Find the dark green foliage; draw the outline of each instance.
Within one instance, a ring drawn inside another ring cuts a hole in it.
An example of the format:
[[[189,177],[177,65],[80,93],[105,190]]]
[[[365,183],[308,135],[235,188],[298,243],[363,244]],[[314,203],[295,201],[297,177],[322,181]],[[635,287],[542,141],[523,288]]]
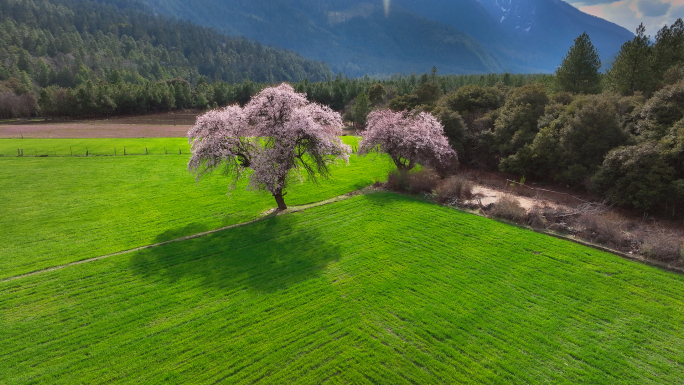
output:
[[[657,80],[662,78],[669,69],[676,65],[684,63],[684,21],[680,18],[670,26],[665,26],[658,32],[653,46],[652,69]]]
[[[659,147],[652,143],[648,142],[633,146],[620,147],[608,153],[601,168],[593,180],[595,190],[603,194],[611,203],[648,210],[663,202],[672,183],[675,171],[661,156]]]
[[[495,123],[495,135],[499,153],[503,156],[512,155],[525,145],[532,142],[538,130],[537,120],[544,114],[545,107],[549,100],[546,90],[542,85],[537,84],[522,87],[514,89],[508,96],[504,107],[501,109],[500,114]]]
[[[456,151],[460,157],[466,152],[467,140],[466,125],[460,114],[447,108],[438,105],[432,112],[432,113],[441,123],[444,127],[444,133],[449,140],[450,144]],[[461,158],[461,162],[465,159]]]
[[[432,105],[442,96],[442,92],[438,85],[431,83],[423,83],[415,92],[416,97],[417,95],[417,100],[420,105]]]
[[[469,113],[485,113],[491,110],[496,109],[502,106],[504,101],[503,94],[497,89],[493,87],[485,87],[473,84],[462,87],[446,97],[445,102],[449,108],[460,113],[468,112]]]
[[[369,100],[373,106],[377,106],[383,102],[386,95],[387,94],[385,88],[382,84],[377,83],[371,86],[368,91]]]
[[[684,178],[684,119],[679,121],[670,128],[670,132],[660,140],[660,145],[663,150],[663,154],[671,165],[677,170],[680,176]]]
[[[650,69],[650,60],[651,48],[649,37],[645,35],[645,27],[641,23],[636,31],[636,35],[633,40],[626,42],[622,47],[611,67],[607,72],[606,80],[609,88],[613,91],[625,95],[632,95],[634,92],[639,91],[649,94],[653,90],[655,78]]]
[[[500,170],[540,178],[551,179],[574,186],[580,186],[603,162],[605,154],[612,149],[627,142],[628,136],[621,123],[620,116],[617,110],[620,101],[619,97],[607,95],[580,97],[567,106],[557,103],[548,105],[544,116],[537,121],[540,129],[531,143],[526,145],[514,154],[502,160]]]
[[[365,127],[367,118],[372,109],[371,103],[367,94],[362,91],[357,97],[352,111],[355,125],[361,128]]]
[[[461,114],[469,126],[477,119],[482,117],[487,112],[500,108],[504,102],[504,95],[499,89],[492,87],[483,87],[479,85],[467,85],[446,96],[444,102],[448,108]]]
[[[399,111],[419,109],[419,110],[430,111],[442,95],[442,90],[435,84],[427,82],[429,78],[425,74],[425,81],[412,93],[399,96],[391,100],[389,104],[389,108],[395,111]]]
[[[658,140],[668,133],[669,128],[684,117],[684,81],[668,86],[655,93],[652,98],[647,101],[639,113],[639,120],[637,124],[637,130],[639,135],[647,139],[653,139]]]
[[[559,143],[563,153],[564,161],[571,165],[580,165],[589,170],[599,166],[603,161],[604,156],[608,151],[625,143],[627,136],[620,125],[619,117],[615,107],[616,103],[607,95],[600,95],[576,101],[576,106],[570,106],[577,109],[573,116],[568,120],[567,124],[560,130]]]
[[[536,135],[532,143],[525,146],[516,153],[501,160],[498,168],[503,171],[542,179],[554,179],[559,166],[563,164],[561,152],[559,147],[558,131],[551,127],[543,127]]]
[[[577,38],[556,73],[556,79],[558,86],[561,90],[576,93],[598,93],[600,90],[601,75],[599,73],[601,62],[597,50],[593,45],[587,33],[585,32]]]
[[[567,105],[571,103],[574,99],[574,97],[572,93],[565,91],[561,92],[558,92],[554,94],[551,98],[551,102],[556,103],[562,105]]]
[[[389,102],[389,108],[395,111],[413,110],[420,104],[417,95],[413,94],[408,94],[400,96],[393,99]]]

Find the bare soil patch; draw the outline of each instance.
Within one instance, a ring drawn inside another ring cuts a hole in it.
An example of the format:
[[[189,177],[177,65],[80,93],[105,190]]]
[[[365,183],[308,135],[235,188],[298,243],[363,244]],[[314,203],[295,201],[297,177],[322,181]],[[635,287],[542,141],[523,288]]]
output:
[[[0,138],[128,138],[151,138],[174,137],[185,137],[189,129],[195,123],[196,117],[203,112],[189,110],[134,116],[126,116],[95,119],[64,121],[54,121],[50,120],[40,121],[14,121],[4,124],[0,124]]]
[[[55,123],[52,124],[0,125],[0,138],[28,138],[35,139],[44,138],[48,139],[53,138],[154,138],[177,137],[185,137],[191,125],[183,126],[118,124],[109,124],[101,123],[97,124],[87,123]]]
[[[191,126],[195,124],[196,118],[204,112],[200,110],[185,110],[181,111],[176,111],[141,115],[119,116],[97,119],[88,120],[87,123],[98,124],[123,124],[140,125],[163,126]]]

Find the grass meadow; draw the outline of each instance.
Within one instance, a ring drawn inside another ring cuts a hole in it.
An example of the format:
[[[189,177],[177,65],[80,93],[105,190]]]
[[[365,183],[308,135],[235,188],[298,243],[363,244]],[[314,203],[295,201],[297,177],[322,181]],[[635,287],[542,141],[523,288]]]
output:
[[[23,150],[24,157],[49,156],[69,156],[80,157],[88,155],[93,156],[124,156],[124,149],[128,155],[183,155],[187,158],[190,154],[190,146],[186,138],[83,138],[79,139],[0,139],[0,156],[7,157],[17,157],[19,149]],[[352,137],[346,137],[346,141],[356,144],[357,140]]]
[[[38,157],[0,157],[0,201],[3,205],[0,226],[0,279],[57,265],[168,240],[253,219],[276,205],[271,195],[246,191],[246,183],[239,185],[227,197],[228,179],[220,174],[210,176],[197,183],[185,167],[190,155],[155,155],[148,156]],[[353,154],[348,165],[341,165],[333,170],[333,179],[321,181],[316,188],[309,182],[292,184],[286,199],[287,204],[298,205],[321,201],[359,189],[386,177],[391,163],[383,158],[358,158]],[[26,139],[22,140],[0,140],[2,148],[16,147],[16,142],[27,142],[39,149],[55,148],[59,152],[80,145],[103,150],[118,145],[143,146],[141,139]],[[149,149],[160,149],[167,143],[188,143],[183,139],[159,139],[146,141]],[[348,137],[346,141],[355,145],[356,138]]]
[[[682,384],[684,375],[684,277],[583,246],[392,193],[375,193],[268,219],[193,240],[179,242],[7,282],[0,282],[0,383],[196,383],[200,384],[281,383],[457,383]]]

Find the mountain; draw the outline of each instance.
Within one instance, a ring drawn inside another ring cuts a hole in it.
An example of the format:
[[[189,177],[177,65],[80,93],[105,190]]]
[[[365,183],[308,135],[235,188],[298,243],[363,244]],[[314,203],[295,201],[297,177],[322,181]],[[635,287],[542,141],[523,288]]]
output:
[[[554,72],[577,36],[586,30],[606,63],[633,34],[625,29],[602,19],[585,14],[561,0],[279,0],[144,0],[156,13],[170,15],[214,28],[232,35],[242,35],[264,43],[292,49],[309,58],[326,61],[335,70],[358,76],[365,74],[378,75],[399,72],[424,72],[435,66],[443,73],[528,72]]]
[[[455,27],[420,16],[413,12],[394,7],[390,13],[386,15],[381,1],[340,0],[146,0],[156,12],[183,18],[234,35],[242,35],[262,42],[292,49],[306,57],[327,61],[335,70],[358,76],[363,74],[380,75],[401,72],[428,72],[435,64],[442,72],[459,73],[475,73],[498,72],[504,69],[499,60],[481,45],[477,40]]]
[[[604,67],[609,67],[614,56],[625,42],[633,38],[634,34],[624,28],[600,18],[584,13],[562,0],[478,0],[495,20],[499,20],[502,27],[506,31],[512,34],[524,44],[536,48],[534,54],[535,60],[543,60],[549,68],[555,70],[555,66],[560,64],[560,58],[567,54],[568,48],[573,44],[573,40],[584,32],[588,33],[594,45],[600,53]]]
[[[576,37],[586,31],[600,54],[605,68],[609,66],[613,58],[624,42],[633,38],[633,34],[624,28],[600,18],[583,13],[566,2],[557,0],[393,0],[391,4],[396,4],[417,14],[445,24],[457,27],[475,38],[506,63],[511,63],[530,70],[539,70],[543,72],[554,72]]]

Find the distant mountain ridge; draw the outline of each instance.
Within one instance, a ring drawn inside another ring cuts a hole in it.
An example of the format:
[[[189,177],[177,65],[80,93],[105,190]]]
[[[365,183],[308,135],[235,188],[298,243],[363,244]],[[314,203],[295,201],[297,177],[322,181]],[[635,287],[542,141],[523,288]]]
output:
[[[308,58],[326,61],[335,72],[340,71],[356,76],[365,74],[384,75],[399,72],[424,72],[435,66],[443,73],[532,72],[553,72],[577,36],[587,30],[604,61],[604,65],[633,34],[625,29],[605,20],[585,14],[561,0],[391,0],[388,14],[380,0],[143,0],[156,12],[184,19],[234,35],[242,35],[261,42],[295,50]]]

